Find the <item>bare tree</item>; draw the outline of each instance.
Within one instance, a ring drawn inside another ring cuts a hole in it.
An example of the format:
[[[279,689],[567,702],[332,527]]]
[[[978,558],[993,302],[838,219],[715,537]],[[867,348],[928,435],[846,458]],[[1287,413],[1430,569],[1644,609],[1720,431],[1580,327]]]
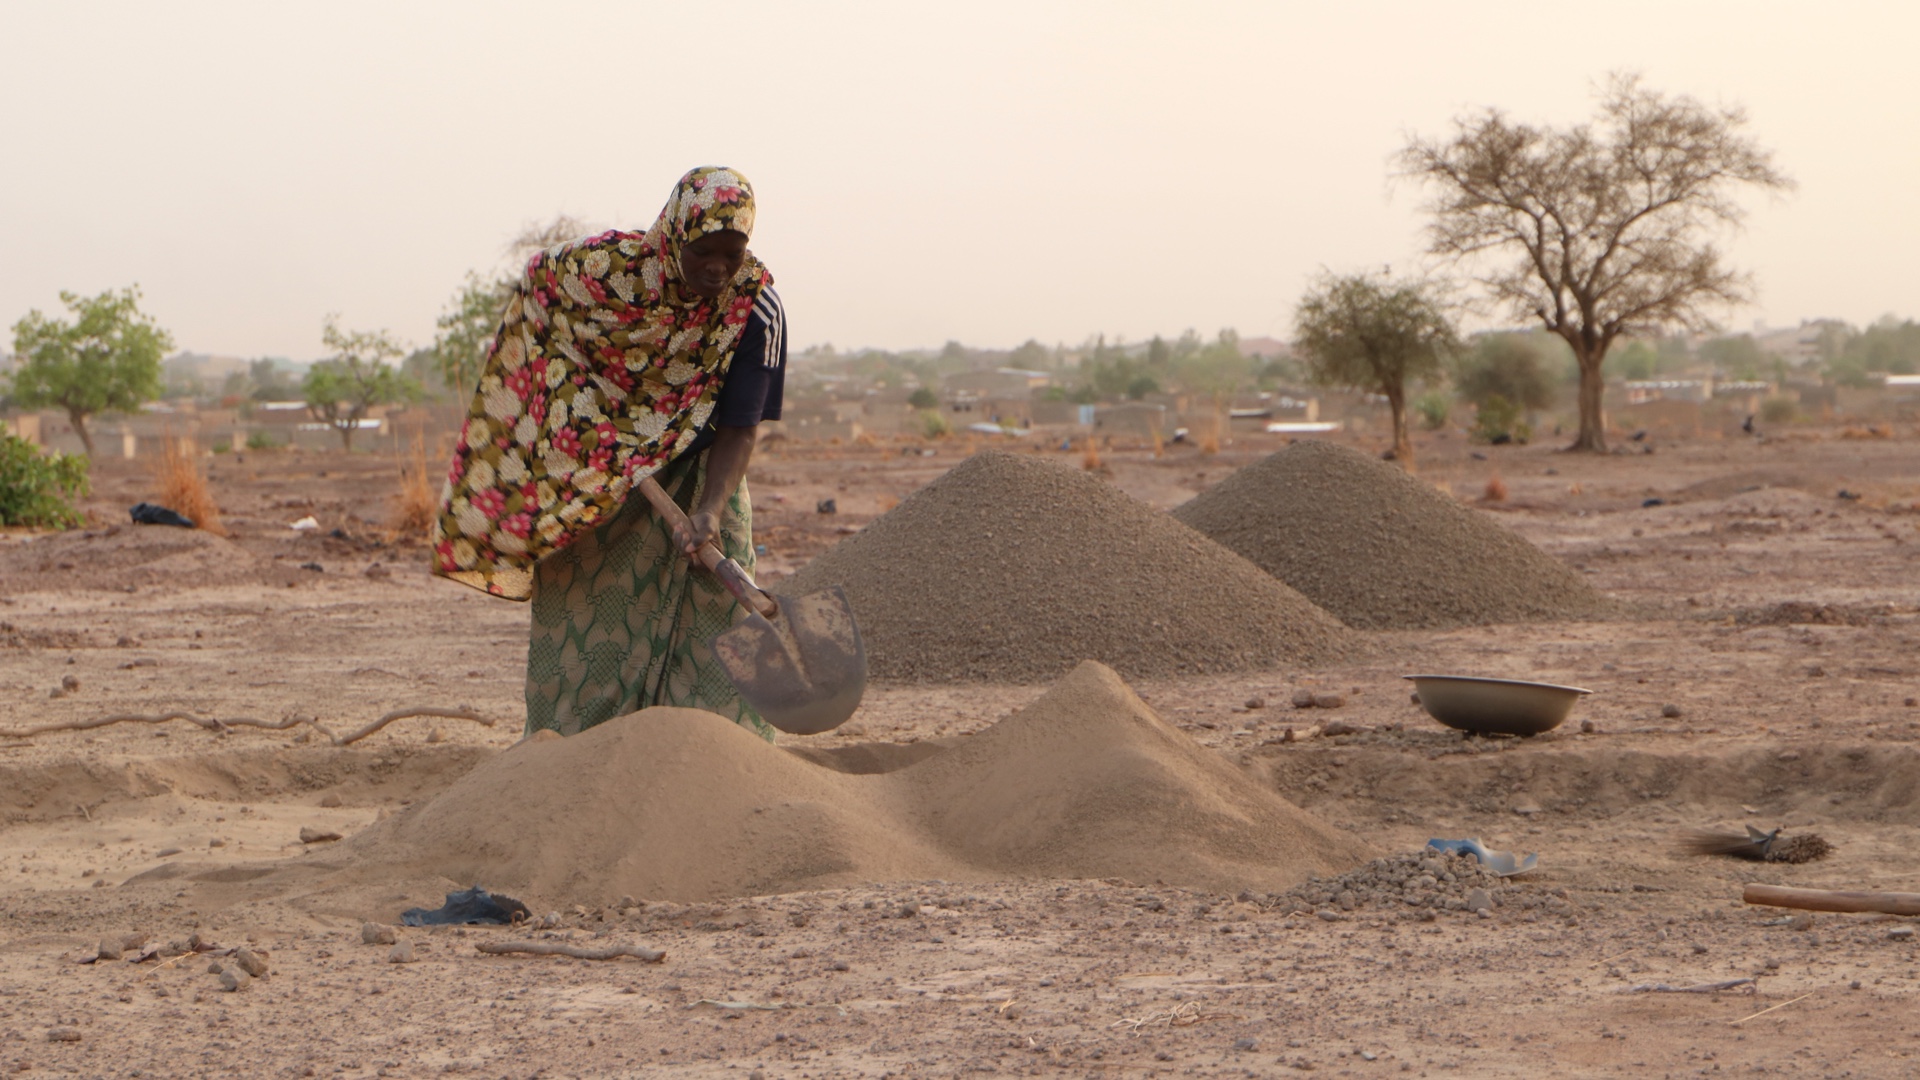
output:
[[[1477,281],[1523,318],[1536,319],[1571,346],[1580,368],[1578,437],[1569,449],[1605,452],[1602,364],[1613,341],[1623,336],[1650,336],[1668,328],[1704,329],[1707,308],[1744,302],[1751,296],[1750,276],[1724,267],[1710,236],[1717,230],[1738,226],[1745,214],[1733,195],[1742,186],[1784,192],[1794,183],[1772,165],[1771,153],[1740,133],[1747,120],[1742,108],[1710,108],[1686,96],[1666,96],[1642,86],[1637,75],[1616,74],[1605,84],[1596,123],[1561,129],[1518,124],[1496,109],[1460,118],[1446,140],[1411,139],[1398,156],[1403,173],[1432,187],[1430,252],[1486,266]]]
[[[1397,281],[1385,274],[1322,275],[1297,306],[1295,350],[1305,359],[1309,375],[1315,382],[1379,393],[1387,398],[1392,417],[1395,459],[1409,472],[1414,471],[1414,453],[1407,422],[1406,383],[1440,374],[1442,358],[1460,348],[1457,335],[1434,283],[1417,280]]]

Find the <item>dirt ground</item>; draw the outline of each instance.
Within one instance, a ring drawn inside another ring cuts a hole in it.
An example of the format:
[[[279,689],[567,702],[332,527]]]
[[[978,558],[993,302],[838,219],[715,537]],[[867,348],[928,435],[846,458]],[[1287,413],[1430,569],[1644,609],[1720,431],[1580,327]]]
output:
[[[333,747],[309,725],[219,733],[178,721],[0,739],[0,1074],[24,1076],[626,1076],[846,1077],[988,1075],[1912,1076],[1920,1073],[1920,956],[1909,920],[1824,914],[1801,920],[1739,901],[1743,882],[1914,891],[1920,846],[1920,431],[1882,438],[1811,428],[1781,439],[1661,438],[1606,458],[1422,436],[1420,475],[1470,499],[1497,473],[1511,493],[1487,512],[1579,570],[1630,613],[1614,620],[1373,635],[1379,648],[1350,666],[1134,684],[1161,715],[1325,819],[1390,852],[1418,850],[1429,837],[1471,837],[1541,858],[1488,915],[1418,909],[1296,911],[1261,894],[1202,894],[1148,881],[895,882],[697,905],[616,896],[570,898],[541,934],[664,949],[663,963],[485,956],[472,946],[525,931],[402,928],[416,962],[390,963],[388,945],[362,945],[358,919],[293,910],[248,885],[288,860],[313,859],[304,826],[347,834],[440,790],[518,738],[527,610],[427,576],[424,548],[387,537],[396,464],[374,456],[282,452],[218,458],[211,472],[231,540],[117,524],[155,485],[136,463],[105,462],[89,502],[98,522],[89,537],[5,536],[0,556],[0,728],[132,713],[317,720],[338,735],[404,706],[469,707],[500,722],[406,718],[351,746]],[[934,448],[774,446],[756,459],[752,480],[764,578],[775,580],[962,459],[966,444]],[[1596,690],[1563,729],[1533,740],[1464,739],[1425,718],[1399,676],[1448,670],[1572,683]],[[853,722],[813,743],[930,743],[980,730],[1040,695],[1042,685],[874,686]],[[1166,509],[1281,443],[1256,436],[1216,456],[1117,448],[1104,455],[1114,485]],[[1820,833],[1837,852],[1802,866],[1674,854],[1677,830],[1744,823]],[[266,950],[272,974],[227,993],[204,955],[76,963],[129,933],[166,943]],[[470,882],[396,883],[380,921]],[[1345,694],[1336,711],[1287,707],[1301,687]],[[1718,993],[1634,992],[1750,977],[1754,985]],[[1285,741],[1284,732],[1337,720],[1352,733]]]

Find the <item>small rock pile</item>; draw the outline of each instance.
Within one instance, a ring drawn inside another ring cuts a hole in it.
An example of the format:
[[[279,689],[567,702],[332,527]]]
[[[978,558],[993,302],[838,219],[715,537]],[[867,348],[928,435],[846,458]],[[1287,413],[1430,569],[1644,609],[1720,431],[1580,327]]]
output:
[[[1312,879],[1286,892],[1268,897],[1268,905],[1279,910],[1320,914],[1324,918],[1336,918],[1356,910],[1480,912],[1506,906],[1535,906],[1514,904],[1515,884],[1484,869],[1475,857],[1428,850],[1377,858],[1339,877]]]

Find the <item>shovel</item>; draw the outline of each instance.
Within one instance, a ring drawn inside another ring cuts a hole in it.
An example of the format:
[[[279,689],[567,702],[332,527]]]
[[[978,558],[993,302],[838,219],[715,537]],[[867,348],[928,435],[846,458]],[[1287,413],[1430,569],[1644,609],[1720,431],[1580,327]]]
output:
[[[843,590],[838,585],[794,599],[761,591],[740,565],[709,542],[701,547],[698,558],[748,610],[747,619],[715,638],[713,651],[742,699],[778,730],[797,735],[817,734],[838,727],[850,717],[862,699],[867,671],[863,641]],[[687,515],[651,476],[635,485],[672,529],[687,525]]]

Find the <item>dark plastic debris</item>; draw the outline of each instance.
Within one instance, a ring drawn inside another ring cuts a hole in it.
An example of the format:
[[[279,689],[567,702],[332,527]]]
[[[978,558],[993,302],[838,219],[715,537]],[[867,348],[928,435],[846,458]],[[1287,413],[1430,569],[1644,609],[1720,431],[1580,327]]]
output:
[[[523,903],[510,897],[494,895],[477,885],[467,889],[446,894],[446,903],[439,909],[412,908],[402,913],[402,924],[409,926],[446,925],[510,925],[529,919],[532,914]]]
[[[142,502],[134,505],[130,511],[132,521],[138,524],[165,525],[189,528],[195,528],[195,522],[174,510],[155,504]]]

